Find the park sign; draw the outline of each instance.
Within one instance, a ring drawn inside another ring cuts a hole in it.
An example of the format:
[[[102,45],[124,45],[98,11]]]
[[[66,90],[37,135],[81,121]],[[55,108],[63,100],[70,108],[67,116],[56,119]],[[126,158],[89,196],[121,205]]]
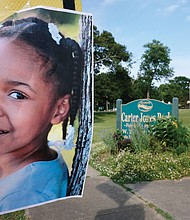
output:
[[[130,138],[130,128],[135,125],[135,123],[141,124],[144,128],[148,124],[154,124],[159,118],[166,117],[170,117],[172,114],[172,104],[168,104],[164,102],[152,99],[139,99],[134,101],[133,101],[126,104],[121,104],[120,109],[119,107],[120,115],[120,121],[121,125],[119,130],[121,130],[125,137],[126,138]]]

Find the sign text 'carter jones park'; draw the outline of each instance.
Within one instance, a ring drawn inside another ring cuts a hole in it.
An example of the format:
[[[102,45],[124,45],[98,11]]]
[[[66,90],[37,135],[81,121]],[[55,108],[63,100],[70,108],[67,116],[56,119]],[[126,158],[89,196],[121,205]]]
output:
[[[156,122],[158,118],[165,117],[169,117],[174,114],[172,114],[172,108],[175,107],[171,104],[164,103],[164,102],[152,99],[140,99],[128,103],[126,104],[122,104],[122,100],[117,100],[117,129],[123,132],[125,138],[130,138],[130,128],[136,124],[134,123],[138,123],[145,127],[146,125],[150,123],[152,124]]]

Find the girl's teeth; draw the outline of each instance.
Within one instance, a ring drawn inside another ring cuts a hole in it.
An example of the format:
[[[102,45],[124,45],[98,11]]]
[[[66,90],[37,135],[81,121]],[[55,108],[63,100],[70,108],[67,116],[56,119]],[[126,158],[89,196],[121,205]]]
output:
[[[4,134],[8,133],[8,131],[0,131],[0,134]]]

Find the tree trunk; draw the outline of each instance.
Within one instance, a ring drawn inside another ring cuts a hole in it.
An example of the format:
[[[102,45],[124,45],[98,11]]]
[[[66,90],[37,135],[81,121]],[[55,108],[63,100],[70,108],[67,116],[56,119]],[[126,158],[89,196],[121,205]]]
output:
[[[148,87],[147,94],[147,99],[150,99],[150,89]]]

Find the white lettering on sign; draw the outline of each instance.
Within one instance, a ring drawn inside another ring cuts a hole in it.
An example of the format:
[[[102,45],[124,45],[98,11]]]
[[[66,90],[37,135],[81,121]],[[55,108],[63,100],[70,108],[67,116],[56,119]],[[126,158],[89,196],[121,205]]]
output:
[[[157,115],[148,115],[141,112],[140,115],[133,115],[132,113],[130,114],[129,115],[124,112],[122,112],[121,118],[122,122],[131,123],[135,123],[139,122],[142,123],[157,122],[155,121],[159,118],[166,117],[170,117],[171,115],[169,111],[167,115],[165,115],[161,114],[163,113],[158,112]]]

